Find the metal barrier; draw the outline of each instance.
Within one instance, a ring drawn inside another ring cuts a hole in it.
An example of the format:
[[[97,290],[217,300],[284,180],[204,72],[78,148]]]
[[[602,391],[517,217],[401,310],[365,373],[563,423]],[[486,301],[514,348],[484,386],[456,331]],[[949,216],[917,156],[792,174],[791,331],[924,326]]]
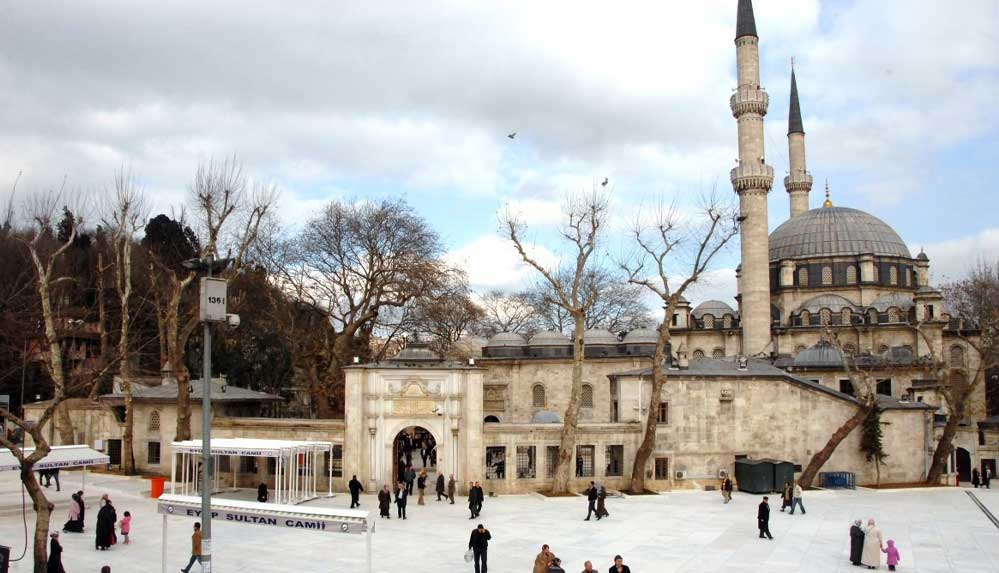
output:
[[[829,489],[837,488],[856,489],[856,480],[854,472],[820,472],[819,476],[821,487]]]

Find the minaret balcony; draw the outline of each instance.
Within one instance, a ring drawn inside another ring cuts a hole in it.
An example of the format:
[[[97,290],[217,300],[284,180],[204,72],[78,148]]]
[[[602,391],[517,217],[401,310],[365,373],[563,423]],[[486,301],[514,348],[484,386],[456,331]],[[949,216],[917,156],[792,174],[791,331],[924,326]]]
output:
[[[774,175],[773,168],[762,162],[743,162],[731,170],[730,176],[733,187],[736,192],[740,192],[744,190],[762,190],[769,191],[772,187]]]
[[[808,192],[811,190],[813,182],[813,177],[808,171],[797,171],[790,174],[784,178],[784,184],[785,188],[788,192],[797,191],[804,191]]]
[[[767,114],[769,99],[768,93],[757,86],[744,85],[738,88],[736,92],[731,95],[730,100],[730,106],[734,117],[737,118],[746,113],[755,113],[762,116]]]

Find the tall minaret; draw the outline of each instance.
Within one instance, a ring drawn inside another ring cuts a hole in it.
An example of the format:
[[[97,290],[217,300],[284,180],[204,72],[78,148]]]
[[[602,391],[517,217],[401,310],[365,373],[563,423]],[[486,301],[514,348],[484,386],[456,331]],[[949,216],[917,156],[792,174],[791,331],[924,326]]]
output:
[[[764,136],[764,120],[768,107],[768,94],[760,88],[758,39],[751,0],[739,0],[735,43],[737,48],[738,89],[730,98],[730,106],[738,124],[739,163],[731,172],[732,186],[740,199],[741,243],[742,272],[740,279],[740,297],[743,355],[752,356],[770,352],[770,306],[767,196],[773,184],[773,169],[765,163]]]
[[[809,210],[809,193],[811,189],[813,180],[811,175],[807,170],[805,155],[805,134],[802,121],[794,68],[792,59],[790,100],[788,126],[788,139],[790,166],[790,174],[784,178],[785,188],[789,195],[790,201],[790,219]]]

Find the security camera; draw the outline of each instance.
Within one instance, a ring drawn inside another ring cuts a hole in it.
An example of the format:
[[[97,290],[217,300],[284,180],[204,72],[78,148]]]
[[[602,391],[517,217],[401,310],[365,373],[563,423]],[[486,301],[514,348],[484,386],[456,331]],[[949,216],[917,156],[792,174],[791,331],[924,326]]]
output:
[[[240,323],[240,316],[237,314],[227,314],[226,317],[227,326],[231,329],[235,329],[239,327]]]

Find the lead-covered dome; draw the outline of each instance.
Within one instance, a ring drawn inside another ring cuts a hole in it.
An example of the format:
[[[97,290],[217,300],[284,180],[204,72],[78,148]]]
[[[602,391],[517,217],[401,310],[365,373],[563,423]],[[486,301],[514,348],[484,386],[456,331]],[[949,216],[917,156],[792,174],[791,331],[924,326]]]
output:
[[[805,212],[786,221],[771,234],[769,240],[769,260],[774,261],[819,256],[854,255],[869,254],[884,256],[911,258],[908,248],[896,232],[887,224],[871,214],[855,209],[843,207],[822,207]]]
[[[706,314],[710,314],[717,318],[721,318],[726,314],[730,314],[734,316],[738,316],[737,312],[725,302],[717,300],[708,300],[696,306],[691,313],[696,318],[700,319]]]

